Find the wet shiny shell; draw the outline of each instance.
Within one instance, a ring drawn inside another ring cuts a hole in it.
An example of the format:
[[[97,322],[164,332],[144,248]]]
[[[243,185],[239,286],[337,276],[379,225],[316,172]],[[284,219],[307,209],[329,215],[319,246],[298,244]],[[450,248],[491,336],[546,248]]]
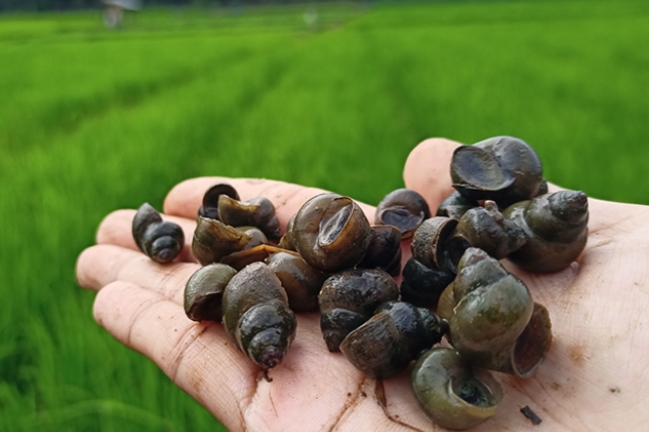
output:
[[[383,198],[376,208],[375,217],[375,224],[380,225],[388,225],[395,226],[401,233],[403,239],[410,238],[417,227],[426,219],[430,218],[430,212],[429,207],[424,198],[418,193],[409,189],[402,188],[391,192]]]
[[[436,305],[441,294],[448,285],[454,280],[456,275],[449,268],[441,269],[430,269],[422,264],[413,257],[407,261],[403,271],[403,278],[400,290],[401,294],[401,300],[408,302],[419,307],[426,307],[431,308]]]
[[[434,269],[443,269],[448,268],[454,271],[457,264],[465,249],[471,246],[460,237],[456,237],[452,243],[450,241],[458,222],[456,220],[446,217],[433,217],[423,222],[413,235],[413,239],[411,244],[412,256],[425,266]]]
[[[478,207],[478,202],[461,195],[458,191],[455,191],[442,201],[436,212],[436,216],[440,216],[449,217],[456,220],[459,220],[465,212],[474,207]]]
[[[251,241],[252,237],[216,219],[204,218],[199,216],[197,220],[197,225],[193,236],[192,251],[196,259],[203,265],[221,261],[222,258],[230,254],[244,249],[249,242]]]
[[[437,319],[428,309],[415,307],[409,303],[393,301],[381,304],[372,318],[348,334],[341,344],[340,349],[347,359],[360,371],[370,377],[377,379],[384,379],[392,377],[402,370],[423,351],[440,341],[447,328],[446,323]]]
[[[483,422],[495,414],[504,396],[502,388],[498,382],[486,371],[473,367],[464,361],[460,357],[454,350],[446,348],[433,348],[419,357],[414,366],[411,376],[412,387],[421,406],[434,423],[444,428],[454,430],[464,430]]]
[[[363,259],[356,267],[372,269],[378,268],[384,270],[392,276],[398,276],[401,270],[401,259],[402,255],[401,246],[401,233],[396,227],[389,225],[380,225],[371,227],[371,239],[365,255]]]
[[[237,191],[230,184],[224,183],[219,183],[210,187],[204,194],[201,207],[199,208],[198,215],[202,217],[219,220],[218,205],[218,200],[221,195],[225,195],[236,200],[240,199]]]
[[[512,205],[503,212],[504,216],[510,219],[525,231],[529,238],[526,244],[509,255],[509,259],[524,270],[537,273],[548,273],[560,271],[568,267],[583,251],[587,242],[588,232],[588,199],[582,191],[561,191],[551,194],[547,194],[531,200]]]
[[[325,280],[319,295],[319,306],[321,313],[321,330],[329,351],[338,351],[340,344],[347,334],[365,322],[373,315],[375,310],[381,303],[392,300],[397,300],[399,296],[399,290],[393,278],[383,270],[351,269],[334,274]]]
[[[353,267],[361,261],[365,254],[371,239],[370,235],[371,229],[368,221],[360,207],[350,198],[334,194],[326,193],[312,198],[303,205],[296,215],[292,230],[295,245],[297,250],[307,263],[314,267],[327,272],[333,272]]]
[[[482,141],[470,146],[463,146],[456,149],[453,155],[451,165],[451,177],[455,188],[464,196],[470,199],[479,200],[489,199],[497,202],[499,206],[504,207],[523,200],[527,200],[537,196],[544,182],[541,163],[535,151],[525,142],[516,138],[504,136],[499,136]]]
[[[167,263],[173,261],[180,253],[184,245],[184,234],[180,226],[172,222],[167,221],[163,221],[159,213],[149,203],[144,203],[137,211],[132,222],[132,234],[136,244],[140,250],[153,260],[159,263]]]
[[[264,369],[270,369],[280,364],[294,338],[297,324],[294,314],[288,306],[286,293],[279,280],[265,264],[260,262],[256,262],[249,265],[234,276],[227,285],[222,299],[223,311],[223,323],[227,333],[241,351],[257,364]]]
[[[275,214],[275,208],[271,201],[266,198],[260,197],[244,202],[239,201],[231,198],[226,195],[220,195],[218,202],[218,212],[221,220],[225,223],[232,226],[245,226],[249,225],[257,227],[262,230],[267,237],[271,240],[276,241],[280,239],[280,233],[279,222]]]
[[[184,293],[184,307],[186,314],[191,320],[198,321],[210,320],[217,322],[221,322],[222,316],[222,297],[226,286],[232,277],[236,274],[236,270],[229,266],[219,263],[215,263],[200,268],[191,276],[186,285]]]
[[[266,261],[268,266],[275,274],[279,279],[287,294],[290,308],[297,312],[305,312],[318,310],[318,296],[324,282],[330,275],[314,268],[310,266],[298,255],[286,252],[278,252],[269,256]]]

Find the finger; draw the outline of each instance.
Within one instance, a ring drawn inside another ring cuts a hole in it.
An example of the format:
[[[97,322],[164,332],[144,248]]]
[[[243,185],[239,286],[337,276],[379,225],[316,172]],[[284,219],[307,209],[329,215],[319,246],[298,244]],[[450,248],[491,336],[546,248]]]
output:
[[[443,138],[433,138],[424,141],[412,150],[406,161],[403,174],[404,181],[406,188],[414,190],[423,196],[429,205],[433,214],[444,199],[453,192],[450,174],[450,163],[454,150],[462,144]]]
[[[96,238],[97,244],[109,244],[135,250],[139,250],[134,240],[132,233],[132,222],[136,212],[135,210],[118,210],[109,214],[101,222],[97,232]],[[185,244],[178,258],[175,259],[178,261],[195,261],[191,252],[191,243],[193,234],[196,224],[194,220],[190,220],[183,218],[168,216],[161,214],[163,220],[171,221],[177,224],[182,228],[185,240]]]
[[[251,362],[244,361],[243,356],[228,338],[222,326],[215,323],[196,323],[188,319],[180,306],[151,291],[144,289],[133,283],[117,282],[107,286],[97,294],[94,306],[95,320],[122,343],[152,359],[176,384],[213,412],[230,431],[242,429],[241,403],[250,399],[256,370]]]
[[[190,276],[200,268],[199,264],[178,262],[163,265],[155,262],[142,253],[112,245],[97,245],[84,250],[77,260],[77,280],[82,287],[97,291],[110,284],[117,281],[135,283],[141,287],[152,291],[177,304],[183,304],[184,288]]]
[[[307,200],[319,194],[328,192],[322,189],[302,186],[281,181],[244,178],[204,177],[185,181],[175,186],[166,197],[164,204],[165,213],[176,216],[187,218],[195,218],[205,192],[208,188],[217,183],[229,183],[236,189],[243,201],[258,197],[268,198],[274,204],[280,225],[284,227],[288,221],[300,208]],[[374,219],[374,207],[358,202],[370,221]]]

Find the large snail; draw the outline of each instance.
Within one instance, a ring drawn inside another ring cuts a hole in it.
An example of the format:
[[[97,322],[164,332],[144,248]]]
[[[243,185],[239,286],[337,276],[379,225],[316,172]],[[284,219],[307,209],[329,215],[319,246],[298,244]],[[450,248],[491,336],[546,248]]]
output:
[[[480,249],[468,248],[459,263],[457,277],[446,289],[439,301],[438,314],[449,322],[450,340],[456,350],[464,360],[474,365],[523,377],[530,376],[542,361],[551,341],[551,326],[548,312],[542,305],[534,303],[528,289],[522,281],[505,270],[499,262]]]
[[[163,221],[159,213],[149,203],[144,203],[137,211],[132,222],[132,234],[136,244],[141,251],[147,255],[153,260],[159,263],[167,263],[173,261],[180,253],[184,245],[184,234],[180,226],[172,222],[167,221]]]
[[[406,302],[389,301],[379,306],[370,320],[348,334],[340,345],[340,350],[353,365],[367,376],[378,379],[385,379],[393,376],[402,370],[422,352],[440,341],[447,328],[446,322],[440,320],[426,308],[417,308]]]
[[[554,193],[541,196],[529,201],[520,202],[509,207],[503,212],[504,216],[510,219],[523,229],[530,239],[520,248],[511,253],[508,258],[524,270],[540,273],[547,273],[559,271],[569,266],[579,255],[586,245],[588,232],[588,198],[582,191],[560,191]]]
[[[225,289],[222,300],[223,314],[223,323],[226,331],[238,348],[263,369],[267,370],[280,364],[294,338],[297,323],[294,314],[288,306],[287,296],[278,279],[265,263],[256,262],[249,265],[232,277]]]

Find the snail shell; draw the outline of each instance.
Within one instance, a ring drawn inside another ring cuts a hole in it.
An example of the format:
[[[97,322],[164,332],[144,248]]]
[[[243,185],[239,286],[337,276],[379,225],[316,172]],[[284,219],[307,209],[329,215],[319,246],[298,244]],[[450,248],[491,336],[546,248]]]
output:
[[[449,217],[456,220],[459,220],[465,212],[474,207],[478,207],[478,203],[476,200],[470,199],[462,195],[457,191],[455,191],[442,201],[436,212],[436,216],[440,216]]]
[[[220,195],[225,195],[236,200],[240,200],[238,193],[234,187],[226,183],[219,183],[210,187],[204,194],[201,207],[199,208],[198,215],[205,218],[220,220],[218,209],[218,203]]]
[[[392,225],[399,229],[403,239],[410,238],[415,230],[425,219],[430,218],[430,212],[429,207],[424,198],[418,193],[409,189],[402,188],[391,192],[383,198],[376,208],[375,217],[375,224],[380,225]]]
[[[407,262],[403,270],[403,278],[400,290],[401,294],[401,300],[412,304],[419,307],[433,307],[438,301],[441,294],[450,283],[452,283],[456,276],[454,272],[447,268],[441,269],[431,269],[425,266],[414,258],[410,258]]]
[[[456,352],[448,348],[433,348],[421,355],[416,361],[411,376],[411,384],[417,399],[427,415],[438,425],[446,429],[459,430],[467,429],[486,420],[495,414],[504,396],[502,388],[498,382],[486,371],[472,366],[464,361]]]
[[[414,233],[411,245],[412,255],[419,262],[429,268],[434,269],[450,269],[453,273],[465,249],[471,246],[462,236],[453,236],[458,221],[451,218],[438,216],[425,220]]]
[[[275,214],[275,208],[271,201],[266,198],[260,197],[244,202],[231,198],[226,195],[220,195],[218,201],[218,213],[221,220],[226,224],[233,226],[245,226],[249,225],[257,227],[271,240],[276,241],[280,239],[280,233],[279,222]]]
[[[219,220],[199,216],[197,220],[197,225],[193,235],[192,248],[193,256],[203,265],[221,261],[224,257],[235,252],[243,250],[251,242],[252,237],[243,232],[223,223]]]
[[[163,221],[159,213],[149,203],[144,203],[137,211],[132,222],[132,234],[136,244],[140,250],[153,260],[159,263],[167,263],[173,261],[179,254],[182,250],[184,243],[184,234],[180,226],[172,222],[167,221]]]
[[[582,191],[559,191],[512,205],[503,212],[504,216],[510,219],[524,230],[529,238],[526,244],[507,257],[524,270],[539,273],[550,273],[565,269],[578,257],[586,246],[588,233],[588,198]]]
[[[318,296],[324,282],[330,275],[314,268],[308,265],[299,255],[286,252],[278,252],[269,256],[266,260],[268,266],[275,274],[279,279],[288,296],[288,300],[290,308],[297,312],[305,312],[318,310]]]
[[[223,323],[227,333],[241,351],[262,368],[266,370],[274,367],[280,364],[294,338],[297,324],[295,316],[288,306],[286,292],[282,287],[279,280],[265,264],[260,262],[256,262],[249,265],[235,275],[226,286],[222,299],[223,313]]]
[[[399,296],[399,289],[392,277],[383,270],[351,269],[334,274],[324,281],[319,296],[319,303],[321,314],[321,329],[328,348],[331,352],[338,351],[340,344],[347,334],[362,324],[370,318],[379,304],[391,300],[396,300]]]
[[[329,193],[325,193],[314,197],[307,201],[296,214],[292,232],[296,249],[308,264],[323,271],[332,272],[353,267],[361,261],[365,254],[370,241],[370,225],[362,210],[351,198]]]
[[[519,201],[530,199],[538,195],[544,181],[542,174],[542,166],[537,154],[528,144],[519,139],[506,136],[499,136],[482,141],[470,146],[463,146],[456,149],[453,155],[451,165],[451,177],[455,188],[464,196],[470,199],[479,200],[489,199],[495,201],[501,206],[505,207]]]
[[[371,238],[365,255],[363,259],[357,266],[357,268],[366,268],[370,269],[377,268],[383,269],[392,276],[396,276],[400,273],[402,252],[401,251],[401,233],[396,227],[389,225],[380,225],[371,227]]]
[[[521,280],[506,271],[498,261],[479,249],[469,247],[460,262],[456,279],[445,291],[440,299],[438,310],[440,317],[448,319],[450,330],[450,340],[456,350],[464,360],[478,366],[523,377],[531,375],[541,362],[551,342],[551,327],[548,312],[543,306],[534,303],[528,289]]]
[[[191,320],[197,321],[210,320],[216,322],[221,322],[222,316],[222,297],[226,286],[236,273],[235,269],[227,265],[218,263],[213,263],[200,268],[191,276],[186,285],[184,293],[184,308],[187,315]]]
[[[378,307],[374,316],[362,325],[349,333],[340,346],[340,350],[355,367],[366,375],[376,379],[385,379],[393,376],[402,370],[424,350],[439,342],[447,329],[446,322],[440,320],[426,308],[417,308],[406,302],[389,301]]]

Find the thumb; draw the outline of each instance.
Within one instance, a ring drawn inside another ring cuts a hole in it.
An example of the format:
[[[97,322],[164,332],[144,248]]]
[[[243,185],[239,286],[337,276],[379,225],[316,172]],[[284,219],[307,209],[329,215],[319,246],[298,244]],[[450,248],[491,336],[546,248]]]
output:
[[[453,153],[460,143],[443,138],[432,138],[424,141],[412,150],[405,163],[403,175],[405,187],[413,190],[422,195],[430,207],[432,214],[436,211],[440,203],[453,192],[450,174],[450,164]]]

